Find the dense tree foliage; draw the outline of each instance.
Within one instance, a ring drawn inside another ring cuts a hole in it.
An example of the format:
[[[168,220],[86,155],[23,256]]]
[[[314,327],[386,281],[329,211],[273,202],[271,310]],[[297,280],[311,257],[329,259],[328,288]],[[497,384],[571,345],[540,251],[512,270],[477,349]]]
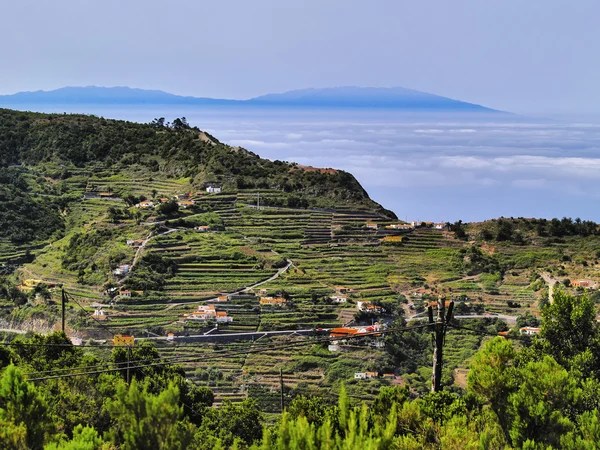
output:
[[[508,241],[520,244],[524,243],[528,237],[558,239],[569,236],[576,236],[585,237],[600,234],[600,229],[598,224],[592,221],[581,220],[580,218],[573,219],[565,217],[561,219],[555,218],[550,220],[546,219],[505,218],[501,218],[488,221],[478,228],[476,237],[482,240],[488,241],[495,240],[500,242],[504,241]],[[465,237],[468,235],[463,231],[461,235]],[[458,223],[451,226],[452,229],[456,227]]]

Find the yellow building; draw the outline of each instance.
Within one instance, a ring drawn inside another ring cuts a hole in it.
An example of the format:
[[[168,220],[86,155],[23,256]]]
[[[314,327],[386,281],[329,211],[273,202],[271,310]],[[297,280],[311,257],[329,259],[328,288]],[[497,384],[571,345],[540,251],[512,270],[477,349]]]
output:
[[[118,335],[114,335],[114,346],[134,346],[134,340],[135,342],[134,336],[116,334]]]
[[[261,297],[260,300],[260,304],[263,305],[278,305],[286,303],[288,301],[284,298],[280,297],[275,298],[273,297]]]
[[[403,239],[403,237],[401,236],[385,236],[382,241],[382,242],[387,243],[401,243]]]

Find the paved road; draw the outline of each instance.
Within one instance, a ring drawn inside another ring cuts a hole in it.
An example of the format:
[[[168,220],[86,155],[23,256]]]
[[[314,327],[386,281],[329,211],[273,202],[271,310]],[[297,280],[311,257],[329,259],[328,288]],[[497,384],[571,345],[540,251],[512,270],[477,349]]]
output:
[[[138,262],[140,257],[141,257],[141,253],[145,248],[148,242],[153,239],[157,237],[169,234],[177,231],[181,231],[178,229],[170,229],[166,231],[159,233],[155,235],[150,234],[144,241],[143,239],[142,245],[137,249],[133,262],[131,266],[131,270]]]
[[[551,304],[553,301],[553,296],[554,286],[557,282],[558,281],[551,277],[549,273],[543,272],[540,274],[548,286],[548,299]]]
[[[286,258],[287,265],[277,270],[275,274],[267,279],[263,280],[259,282],[245,287],[239,290],[234,291],[229,293],[224,293],[224,295],[234,295],[239,294],[246,293],[255,288],[272,281],[276,279],[284,273],[291,267],[293,266],[293,262]],[[217,301],[217,297],[199,300],[192,300],[184,302],[170,303],[166,303],[163,301],[154,302],[144,301],[143,304],[146,305],[164,305],[166,309],[170,309],[176,306],[187,305],[198,303],[202,303],[206,302]]]
[[[154,235],[150,234],[147,238],[143,240],[142,245],[138,247],[128,273],[123,278],[118,281],[119,285],[125,284],[124,283],[131,273],[132,269],[137,265],[141,257],[141,253],[145,248],[148,242],[153,239],[157,237],[169,234],[181,230],[177,229],[169,229],[169,230]]]
[[[298,335],[308,336],[313,334],[313,329],[303,329],[301,330],[285,330],[273,331],[251,332],[228,333],[220,334],[205,334],[185,336],[176,337],[175,342],[189,343],[192,342],[224,342],[238,340],[256,340],[263,337],[275,336]],[[139,338],[139,340],[166,341],[167,337],[163,336],[157,337]]]
[[[22,330],[6,328],[0,328],[0,332],[6,333],[25,334],[28,332],[24,330]]]

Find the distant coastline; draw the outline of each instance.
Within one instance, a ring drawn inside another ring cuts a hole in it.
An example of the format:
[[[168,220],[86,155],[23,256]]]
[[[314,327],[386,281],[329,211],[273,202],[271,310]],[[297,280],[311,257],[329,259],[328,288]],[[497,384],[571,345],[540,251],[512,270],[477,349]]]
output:
[[[379,88],[345,87],[297,90],[276,94],[269,94],[249,99],[243,100],[180,96],[157,90],[147,90],[124,87],[67,87],[49,91],[21,92],[14,94],[0,96],[0,107],[8,107],[34,105],[148,105],[173,105],[203,107],[248,107],[264,109],[296,108],[301,109],[365,109],[438,112],[499,113],[503,112],[472,103],[464,102],[437,95],[403,88]]]

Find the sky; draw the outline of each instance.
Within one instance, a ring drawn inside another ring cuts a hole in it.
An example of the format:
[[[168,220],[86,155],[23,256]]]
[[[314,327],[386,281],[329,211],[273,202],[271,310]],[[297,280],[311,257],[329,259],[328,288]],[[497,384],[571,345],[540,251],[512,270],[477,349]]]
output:
[[[174,94],[243,99],[267,93],[310,87],[328,87],[350,85],[383,87],[402,86],[521,114],[600,114],[600,60],[595,56],[600,54],[600,3],[596,0],[504,0],[498,3],[478,0],[301,0],[225,0],[221,1],[181,0],[175,3],[153,0],[58,0],[52,3],[45,0],[0,1],[0,39],[4,44],[0,50],[0,95],[39,89],[48,90],[70,85],[126,86],[167,91]]]

